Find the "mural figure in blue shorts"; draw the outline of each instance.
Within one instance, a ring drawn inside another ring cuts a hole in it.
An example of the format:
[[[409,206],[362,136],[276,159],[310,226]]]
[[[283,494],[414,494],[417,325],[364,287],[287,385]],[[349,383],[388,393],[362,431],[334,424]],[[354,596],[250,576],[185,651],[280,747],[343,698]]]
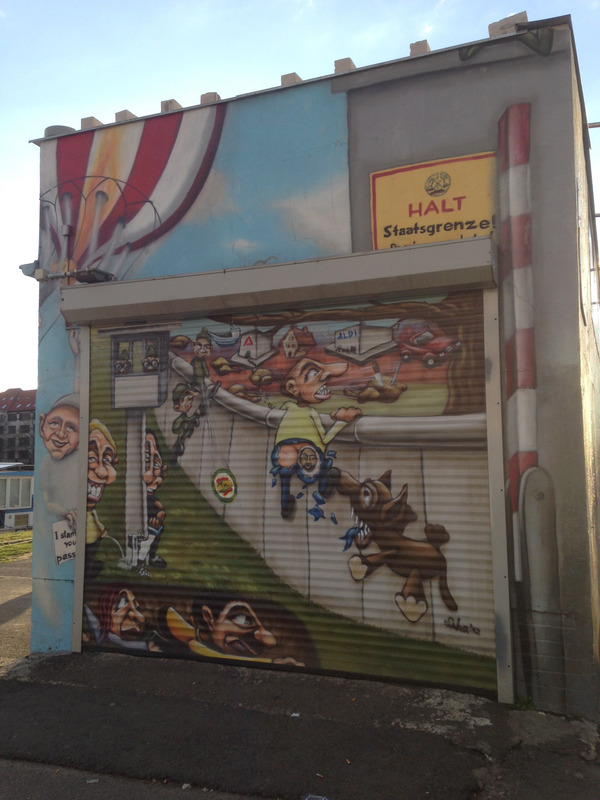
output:
[[[326,431],[317,410],[313,407],[331,398],[331,393],[327,381],[344,373],[348,367],[346,362],[322,363],[314,359],[305,357],[298,360],[282,380],[280,391],[291,399],[283,404],[284,413],[276,433],[275,446],[271,455],[272,473],[279,477],[281,492],[281,517],[288,520],[295,511],[295,498],[291,493],[290,485],[292,476],[296,475],[305,484],[318,484],[318,492],[314,495],[319,505],[334,491],[339,471],[333,464],[334,453],[327,450],[327,446],[345,426],[360,417],[362,412],[356,407],[340,407],[331,412],[330,417],[335,423]]]

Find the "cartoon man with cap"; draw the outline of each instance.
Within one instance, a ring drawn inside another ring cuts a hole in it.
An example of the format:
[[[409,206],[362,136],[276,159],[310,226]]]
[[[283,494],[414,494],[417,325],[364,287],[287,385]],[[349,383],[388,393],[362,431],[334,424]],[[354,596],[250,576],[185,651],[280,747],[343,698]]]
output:
[[[212,340],[209,331],[204,327],[197,335],[192,345],[192,349],[194,353],[191,363],[194,373],[192,384],[200,387],[210,375],[207,360],[210,356],[212,351]]]
[[[184,383],[178,383],[174,388],[172,394],[173,409],[179,413],[172,423],[172,431],[177,437],[173,447],[173,459],[175,460],[184,453],[186,440],[191,437],[200,422],[200,418],[205,412],[201,395],[197,390]]]
[[[56,400],[48,412],[39,414],[39,433],[48,452],[41,463],[41,491],[48,514],[56,521],[64,519],[74,531],[76,527],[77,485],[77,461],[76,452],[79,446],[80,420],[79,394],[68,394]]]
[[[191,380],[191,385],[200,388],[205,406],[205,413],[209,402],[212,398],[220,386],[220,382],[210,383],[210,374],[207,360],[210,356],[212,351],[212,340],[209,331],[205,328],[203,328],[197,335],[192,345],[194,355],[190,363],[193,370],[193,376]]]

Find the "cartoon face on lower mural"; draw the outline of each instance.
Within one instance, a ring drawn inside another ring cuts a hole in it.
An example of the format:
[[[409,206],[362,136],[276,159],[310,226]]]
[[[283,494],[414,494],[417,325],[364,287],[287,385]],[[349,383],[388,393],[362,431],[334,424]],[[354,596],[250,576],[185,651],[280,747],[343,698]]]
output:
[[[161,652],[188,658],[219,659],[494,688],[494,617],[485,424],[485,393],[482,294],[465,291],[441,297],[186,321],[170,331],[92,333],[88,497],[84,630],[84,646]],[[160,356],[148,369],[148,341]],[[124,341],[127,345],[128,369],[122,370]]]

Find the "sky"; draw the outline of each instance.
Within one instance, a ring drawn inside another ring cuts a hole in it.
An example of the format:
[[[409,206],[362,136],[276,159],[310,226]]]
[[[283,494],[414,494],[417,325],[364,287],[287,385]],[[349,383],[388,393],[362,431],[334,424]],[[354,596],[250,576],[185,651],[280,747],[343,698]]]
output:
[[[140,117],[160,112],[161,101],[175,99],[184,107],[198,105],[201,93],[216,92],[224,99],[279,86],[283,74],[296,72],[305,80],[333,74],[335,60],[350,57],[358,68],[409,56],[410,43],[426,39],[432,51],[488,38],[488,24],[525,10],[530,21],[571,14],[589,123],[600,122],[600,72],[597,55],[600,36],[600,0],[545,0],[514,5],[513,0],[445,0],[413,2],[402,0],[104,0],[100,4],[77,0],[0,0],[0,299],[0,391],[15,387],[29,389],[37,387],[37,283],[20,272],[19,265],[35,261],[38,249],[39,149],[31,140],[41,138],[49,125],[66,125],[79,130],[82,118],[93,116],[106,124],[114,121],[116,112],[127,109]],[[600,128],[591,129],[596,204],[600,209]]]

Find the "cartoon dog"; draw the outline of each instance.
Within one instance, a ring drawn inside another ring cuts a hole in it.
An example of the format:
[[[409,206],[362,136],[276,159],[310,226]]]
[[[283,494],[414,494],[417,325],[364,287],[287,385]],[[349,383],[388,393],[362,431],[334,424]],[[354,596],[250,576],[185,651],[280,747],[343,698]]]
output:
[[[426,540],[415,540],[404,536],[404,530],[408,524],[416,521],[418,517],[407,502],[408,484],[404,485],[396,498],[391,493],[391,470],[386,471],[379,479],[359,481],[342,469],[337,488],[339,493],[350,498],[355,524],[345,535],[346,550],[354,543],[360,552],[349,559],[348,563],[352,578],[356,581],[362,581],[383,565],[406,580],[401,590],[395,597],[396,604],[408,621],[416,624],[427,611],[429,606],[423,583],[438,578],[440,594],[444,603],[449,610],[456,611],[458,607],[449,589],[447,579],[447,562],[440,549],[451,539],[444,525],[427,524],[424,529]],[[366,554],[362,552],[372,541],[378,548],[379,552]]]

